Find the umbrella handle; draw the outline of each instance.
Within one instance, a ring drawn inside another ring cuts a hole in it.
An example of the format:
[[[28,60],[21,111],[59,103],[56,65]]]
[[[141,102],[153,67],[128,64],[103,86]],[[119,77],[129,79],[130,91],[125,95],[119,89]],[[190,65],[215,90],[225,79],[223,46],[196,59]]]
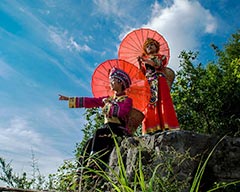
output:
[[[138,55],[137,60],[139,64],[139,69],[142,69],[142,66],[143,60],[141,56],[139,56]]]

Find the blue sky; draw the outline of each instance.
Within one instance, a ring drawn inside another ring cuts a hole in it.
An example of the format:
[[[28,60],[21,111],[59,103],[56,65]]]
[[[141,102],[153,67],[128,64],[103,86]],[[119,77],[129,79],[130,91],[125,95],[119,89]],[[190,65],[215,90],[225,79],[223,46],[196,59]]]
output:
[[[91,96],[91,76],[97,65],[109,59],[117,58],[118,47],[122,39],[126,34],[134,29],[145,27],[155,30],[162,34],[169,44],[171,55],[169,66],[177,71],[179,66],[178,56],[182,50],[194,50],[200,52],[198,61],[204,64],[217,58],[210,46],[212,42],[221,48],[227,41],[231,34],[235,33],[240,27],[239,19],[240,2],[235,0],[167,0],[163,1],[145,0],[40,0],[0,0],[0,156],[11,162],[16,171],[31,171],[32,154],[34,154],[40,170],[43,175],[56,172],[57,168],[66,160],[72,159],[74,155],[75,144],[81,141],[83,134],[81,130],[86,122],[83,117],[84,109],[68,109],[67,103],[58,101],[58,93],[73,96]]]

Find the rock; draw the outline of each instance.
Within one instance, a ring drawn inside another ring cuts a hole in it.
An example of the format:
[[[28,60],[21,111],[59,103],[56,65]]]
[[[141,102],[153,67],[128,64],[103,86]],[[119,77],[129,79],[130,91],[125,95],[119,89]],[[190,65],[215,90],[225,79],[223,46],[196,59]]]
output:
[[[201,182],[201,190],[205,191],[212,188],[214,182],[230,182],[240,180],[240,138],[224,137],[218,145],[217,144],[221,138],[214,136],[194,133],[187,131],[173,131],[171,132],[164,132],[149,136],[133,137],[127,138],[122,141],[117,149],[115,148],[112,152],[109,161],[109,165],[116,174],[120,175],[120,170],[123,166],[119,165],[119,157],[120,153],[128,182],[133,183],[136,178],[136,172],[139,177],[141,170],[143,174],[145,183],[147,187],[150,187],[150,182],[151,177],[154,178],[154,191],[161,191],[162,187],[159,182],[169,186],[170,190],[176,188],[176,191],[189,191],[197,169],[200,163],[203,163],[216,145],[216,148],[211,155],[204,171]],[[118,182],[116,176],[112,173],[110,173],[113,181]],[[240,187],[236,189],[240,191]]]

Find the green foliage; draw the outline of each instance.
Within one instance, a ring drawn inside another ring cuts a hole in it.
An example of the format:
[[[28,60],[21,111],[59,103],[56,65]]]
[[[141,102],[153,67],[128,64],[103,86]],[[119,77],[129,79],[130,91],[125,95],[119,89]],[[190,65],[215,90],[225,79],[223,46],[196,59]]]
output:
[[[76,171],[77,167],[75,162],[70,160],[68,161],[64,161],[63,165],[62,165],[58,168],[57,173],[49,175],[49,185],[48,189],[53,189],[59,191],[67,191],[71,186],[74,182],[74,179],[76,175]]]
[[[0,181],[2,181],[11,187],[23,189],[39,189],[37,190],[44,189],[46,186],[48,189],[48,183],[45,178],[46,177],[41,176],[35,161],[33,158],[33,165],[32,163],[33,172],[32,176],[30,179],[26,172],[24,172],[21,174],[17,174],[13,172],[13,168],[11,167],[11,163],[6,163],[5,158],[4,160],[1,156],[0,159]]]
[[[220,188],[222,192],[234,192],[239,191],[240,184],[240,180],[236,180],[238,181],[228,182],[215,183],[213,188],[207,191],[208,192],[219,191]]]
[[[213,148],[207,157],[203,162],[201,161],[200,161],[196,174],[195,172],[195,176],[191,187],[190,192],[198,192],[200,188],[200,186],[201,180],[205,170],[207,164],[210,158],[219,144],[225,137],[223,137]]]
[[[236,33],[226,46],[224,51],[220,51],[216,46],[213,46],[219,58],[217,63],[212,62],[207,64],[205,67],[200,64],[194,64],[194,62],[197,57],[198,53],[189,52],[183,51],[180,56],[181,60],[180,63],[181,69],[177,73],[175,82],[173,86],[172,93],[173,99],[180,124],[181,129],[204,133],[220,135],[228,134],[232,136],[240,136],[240,59],[239,52],[235,52],[240,49],[240,34]]]
[[[96,129],[100,128],[103,124],[104,120],[103,116],[100,110],[101,109],[95,108],[89,108],[91,109],[86,109],[86,111],[84,114],[87,121],[87,125],[86,123],[83,129],[82,129],[84,136],[82,141],[76,145],[76,149],[75,154],[77,158],[82,155],[83,151],[84,151],[84,147],[86,144],[88,140],[88,139],[92,137]]]

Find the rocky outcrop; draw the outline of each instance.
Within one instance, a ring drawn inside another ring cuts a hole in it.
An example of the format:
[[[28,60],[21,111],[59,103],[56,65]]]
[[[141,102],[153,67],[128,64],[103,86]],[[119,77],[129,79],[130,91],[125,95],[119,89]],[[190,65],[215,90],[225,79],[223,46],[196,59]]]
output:
[[[186,131],[176,131],[172,132],[164,132],[149,136],[136,137],[132,137],[124,139],[117,148],[114,149],[110,157],[109,165],[118,176],[121,172],[121,168],[125,169],[126,177],[129,182],[134,182],[137,178],[141,180],[141,172],[147,185],[151,185],[150,181],[154,182],[154,191],[161,191],[161,182],[173,189],[174,187],[179,191],[189,191],[190,188],[199,165],[203,165],[210,153],[211,155],[205,167],[204,173],[201,178],[201,191],[205,191],[213,186],[214,182],[230,182],[240,180],[240,138],[234,138],[228,137],[220,138],[209,135],[198,134]],[[121,159],[124,166],[120,165],[119,156],[121,153]],[[236,190],[240,192],[240,186],[235,186]],[[115,174],[112,179],[114,180]]]

